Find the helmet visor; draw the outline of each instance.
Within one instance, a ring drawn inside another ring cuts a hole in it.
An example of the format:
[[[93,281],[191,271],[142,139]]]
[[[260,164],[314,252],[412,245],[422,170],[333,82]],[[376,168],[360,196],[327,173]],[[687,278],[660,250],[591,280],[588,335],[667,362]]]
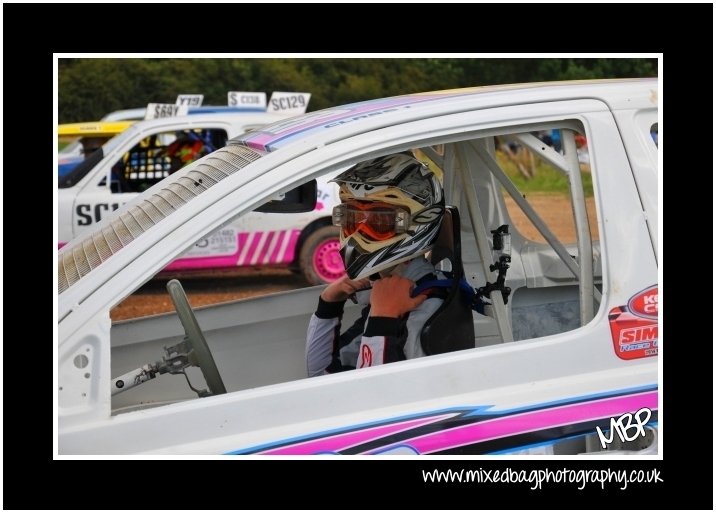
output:
[[[406,210],[396,206],[380,202],[360,201],[348,201],[333,208],[333,224],[342,228],[342,236],[347,237],[358,231],[371,240],[378,241],[386,240],[406,231],[410,220],[410,214]]]

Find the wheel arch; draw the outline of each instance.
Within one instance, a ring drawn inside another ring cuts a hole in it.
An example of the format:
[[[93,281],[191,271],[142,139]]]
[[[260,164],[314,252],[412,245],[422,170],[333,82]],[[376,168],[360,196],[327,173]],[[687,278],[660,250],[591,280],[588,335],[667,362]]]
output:
[[[314,220],[303,228],[296,243],[293,260],[290,265],[293,267],[300,267],[300,256],[303,245],[308,237],[314,232],[320,228],[332,225],[332,218],[329,216],[325,216]]]

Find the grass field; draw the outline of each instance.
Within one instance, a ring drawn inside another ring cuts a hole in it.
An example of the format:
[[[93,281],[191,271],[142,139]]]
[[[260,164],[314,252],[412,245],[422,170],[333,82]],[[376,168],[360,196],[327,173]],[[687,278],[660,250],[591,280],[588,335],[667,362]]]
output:
[[[538,158],[534,158],[535,166],[535,172],[533,177],[528,179],[520,173],[516,164],[509,159],[502,151],[496,151],[496,157],[498,162],[502,168],[511,179],[519,191],[524,194],[537,192],[541,193],[560,194],[569,195],[569,183],[565,175],[555,169]],[[585,197],[593,197],[593,191],[591,173],[582,172],[582,178]]]

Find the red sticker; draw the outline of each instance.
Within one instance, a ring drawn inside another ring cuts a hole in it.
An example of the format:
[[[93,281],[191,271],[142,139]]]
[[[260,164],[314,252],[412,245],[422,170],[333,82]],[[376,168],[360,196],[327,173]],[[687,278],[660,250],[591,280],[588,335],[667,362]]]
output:
[[[628,303],[628,308],[631,313],[638,316],[653,319],[658,319],[658,286],[653,286],[633,296]]]
[[[658,286],[653,286],[634,295],[629,301],[627,306],[614,307],[609,313],[609,320],[615,353],[620,358],[626,360],[655,356],[658,354],[658,325],[656,321],[658,314]]]

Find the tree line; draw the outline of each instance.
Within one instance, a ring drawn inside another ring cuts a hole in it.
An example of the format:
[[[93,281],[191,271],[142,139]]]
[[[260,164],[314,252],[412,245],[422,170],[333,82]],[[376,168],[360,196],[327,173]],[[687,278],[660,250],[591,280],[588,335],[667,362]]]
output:
[[[58,60],[58,99],[60,123],[96,120],[114,110],[145,106],[148,102],[174,103],[177,94],[204,94],[203,105],[227,105],[227,91],[251,91],[264,92],[269,96],[274,91],[298,91],[312,93],[308,111],[317,110],[337,105],[382,97],[444,89],[511,83],[582,79],[653,77],[657,75],[657,59],[631,58],[378,58],[66,58]]]

